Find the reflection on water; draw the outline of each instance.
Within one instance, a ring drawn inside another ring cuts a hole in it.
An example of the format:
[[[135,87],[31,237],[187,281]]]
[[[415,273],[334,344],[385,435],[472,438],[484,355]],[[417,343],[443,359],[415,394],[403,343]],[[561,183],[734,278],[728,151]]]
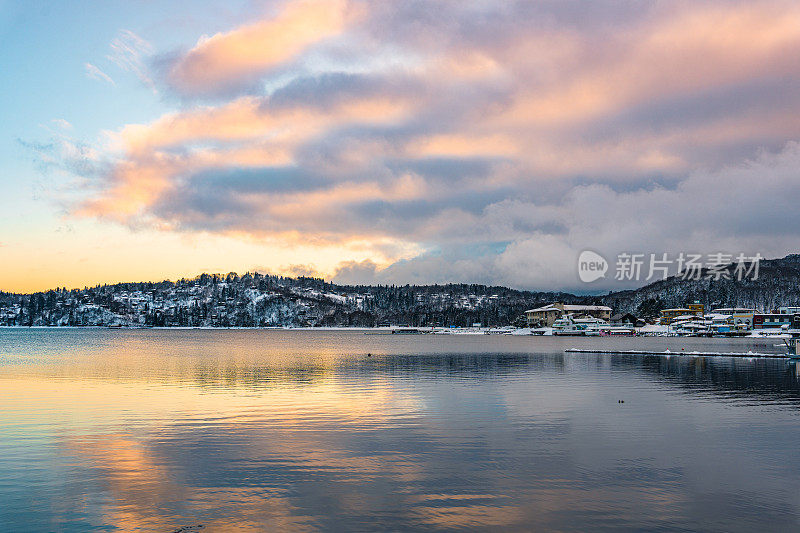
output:
[[[665,529],[728,531],[761,529],[792,530],[800,526],[800,380],[796,367],[781,360],[564,354],[563,349],[602,343],[603,347],[717,351],[781,351],[770,341],[691,339],[574,339],[485,336],[368,336],[358,332],[153,330],[145,331],[0,329],[0,525],[11,531],[170,530],[203,524],[201,531],[445,529],[574,530]]]

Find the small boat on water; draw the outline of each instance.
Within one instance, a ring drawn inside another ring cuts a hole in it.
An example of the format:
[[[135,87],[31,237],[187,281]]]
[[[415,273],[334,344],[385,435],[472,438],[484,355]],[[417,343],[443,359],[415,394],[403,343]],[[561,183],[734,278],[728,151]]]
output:
[[[555,321],[552,326],[552,334],[562,336],[599,336],[601,333],[601,328],[609,325],[604,321],[595,317],[575,318],[572,314],[568,314],[563,317]]]
[[[420,334],[427,333],[418,328],[408,327],[399,327],[391,330],[391,333],[394,334],[408,335],[413,334]]]
[[[423,334],[432,333],[431,328],[421,328],[405,326],[391,326],[389,327],[380,327],[374,330],[365,332],[366,335],[391,335],[398,334],[402,335]]]
[[[618,355],[634,355],[663,356],[716,357],[729,357],[753,359],[760,358],[785,359],[787,354],[764,353],[748,351],[749,352],[711,352],[689,351],[684,350],[676,351],[665,350],[661,351],[651,350],[626,350],[604,349],[578,348],[570,348],[565,350],[565,353],[582,353],[595,354]]]
[[[621,326],[601,326],[600,331],[600,336],[634,336],[636,332],[635,328],[631,327]]]

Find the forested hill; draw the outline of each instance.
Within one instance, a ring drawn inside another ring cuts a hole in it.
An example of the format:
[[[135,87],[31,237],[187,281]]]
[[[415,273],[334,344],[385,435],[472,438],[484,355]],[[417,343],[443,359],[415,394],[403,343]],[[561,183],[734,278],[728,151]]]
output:
[[[630,312],[640,316],[656,316],[661,308],[680,307],[695,301],[705,304],[707,309],[718,307],[745,307],[765,311],[769,311],[784,305],[793,305],[800,306],[800,254],[792,254],[780,259],[762,260],[759,266],[758,278],[754,280],[747,278],[740,281],[735,278],[733,264],[727,269],[729,279],[724,278],[717,280],[709,279],[705,270],[701,279],[689,280],[678,277],[671,277],[634,290],[615,292],[603,298],[604,303],[612,307],[615,312]]]
[[[413,286],[342,286],[307,277],[294,278],[256,274],[239,275],[232,273],[224,276],[204,274],[195,278],[155,283],[121,283],[74,290],[60,289],[28,295],[0,293],[0,325],[116,325],[251,327],[258,326],[373,326],[383,324],[466,326],[479,322],[485,325],[505,325],[515,323],[526,309],[555,301],[596,303],[597,299],[556,292],[532,292],[480,285],[460,284]]]
[[[567,293],[521,291],[504,287],[467,284],[384,286],[343,286],[308,277],[293,278],[258,274],[201,275],[195,278],[161,282],[121,283],[74,290],[60,289],[31,294],[0,293],[0,325],[129,325],[205,327],[306,326],[374,326],[382,324],[403,324],[419,326],[468,326],[478,322],[490,326],[521,324],[520,318],[525,310],[556,301],[575,303],[610,305],[615,313],[631,312],[639,316],[656,317],[660,309],[700,301],[709,308],[734,306],[770,310],[782,305],[800,305],[800,255],[791,255],[784,258],[761,261],[757,280],[711,279],[688,280],[673,277],[633,290],[616,292],[603,296],[580,296]]]

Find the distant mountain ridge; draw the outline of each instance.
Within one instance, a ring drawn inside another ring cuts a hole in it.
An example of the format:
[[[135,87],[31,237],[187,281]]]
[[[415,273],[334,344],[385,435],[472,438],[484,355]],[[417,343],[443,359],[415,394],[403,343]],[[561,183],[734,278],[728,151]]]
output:
[[[195,278],[160,282],[120,283],[73,290],[60,289],[30,294],[0,293],[0,325],[38,326],[43,325],[101,325],[214,327],[313,326],[374,326],[382,324],[405,324],[419,326],[469,326],[477,322],[490,326],[520,324],[524,310],[554,302],[609,305],[617,313],[633,313],[639,316],[656,317],[661,308],[678,307],[697,300],[708,307],[752,307],[767,311],[783,305],[800,305],[800,254],[792,254],[780,259],[761,260],[758,279],[689,280],[674,276],[636,289],[613,292],[603,296],[585,296],[553,291],[523,291],[505,287],[470,284],[384,286],[339,285],[308,277],[293,278],[258,274],[199,275]]]
[[[321,279],[304,277],[295,278],[247,273],[242,276],[232,273],[224,276],[204,274],[195,278],[161,282],[123,283],[71,290],[62,289],[24,295],[0,293],[0,325],[101,325],[211,327],[322,326],[374,326],[382,324],[405,324],[419,326],[469,326],[478,322],[485,325],[504,325],[516,322],[526,309],[556,300],[574,303],[598,300],[560,292],[536,292],[481,285],[459,284],[415,286],[346,286],[329,283]]]

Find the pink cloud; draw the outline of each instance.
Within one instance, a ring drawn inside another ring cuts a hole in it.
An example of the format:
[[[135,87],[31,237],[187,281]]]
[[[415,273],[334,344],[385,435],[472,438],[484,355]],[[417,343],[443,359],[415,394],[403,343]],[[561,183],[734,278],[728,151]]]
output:
[[[178,91],[192,95],[211,93],[218,89],[236,87],[250,84],[267,71],[296,57],[310,46],[328,37],[338,34],[344,29],[346,4],[344,0],[324,1],[314,0],[287,3],[277,16],[246,25],[225,33],[219,33],[201,40],[169,69],[168,80]]]

